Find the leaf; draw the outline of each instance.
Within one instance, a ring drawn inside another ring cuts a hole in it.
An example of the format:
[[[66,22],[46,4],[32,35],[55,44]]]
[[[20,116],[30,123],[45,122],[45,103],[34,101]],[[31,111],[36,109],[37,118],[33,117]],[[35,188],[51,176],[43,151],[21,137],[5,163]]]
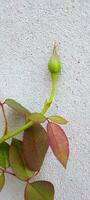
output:
[[[67,120],[60,116],[51,116],[47,118],[54,122],[61,124],[67,124],[69,122]]]
[[[8,168],[9,166],[9,144],[5,142],[4,142],[0,144],[0,166],[4,168]]]
[[[22,143],[21,141],[17,139],[13,139],[11,144],[9,154],[10,164],[16,176],[23,181],[24,181],[28,179],[34,175],[34,172],[28,169],[24,161],[22,147]]]
[[[49,143],[53,151],[53,152],[57,158],[61,163],[64,167],[65,169],[66,167],[69,155],[69,143],[64,131],[63,130],[60,126],[51,122],[49,122],[47,126],[49,141]]]
[[[8,105],[10,107],[18,112],[19,114],[27,116],[31,113],[24,107],[19,103],[12,99],[6,99],[4,103]]]
[[[2,190],[5,183],[5,177],[4,173],[0,172],[0,193],[1,191]]]
[[[39,124],[35,124],[24,132],[23,143],[23,145],[24,157],[28,167],[34,171],[39,171],[43,162],[44,158],[48,148],[48,137],[46,132],[43,127]]]
[[[29,118],[29,120],[39,123],[42,123],[46,121],[46,118],[44,117],[45,116],[39,113],[33,113],[31,114],[30,114],[28,118]]]
[[[27,184],[27,185],[25,189],[25,200],[54,200],[54,188],[52,184],[50,182],[46,181],[38,181],[33,183]]]

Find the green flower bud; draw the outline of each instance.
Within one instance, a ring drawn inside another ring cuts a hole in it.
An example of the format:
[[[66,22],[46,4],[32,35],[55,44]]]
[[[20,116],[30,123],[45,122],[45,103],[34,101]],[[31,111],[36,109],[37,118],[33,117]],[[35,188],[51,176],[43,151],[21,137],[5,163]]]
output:
[[[54,45],[53,52],[53,53],[50,59],[48,64],[48,68],[51,73],[59,73],[61,70],[61,65],[59,57],[57,54],[56,49],[56,45]]]

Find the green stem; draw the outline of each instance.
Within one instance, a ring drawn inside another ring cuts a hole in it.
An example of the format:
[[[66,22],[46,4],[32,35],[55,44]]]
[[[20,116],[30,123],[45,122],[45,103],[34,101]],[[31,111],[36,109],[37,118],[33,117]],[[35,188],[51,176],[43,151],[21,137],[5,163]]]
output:
[[[56,84],[58,76],[58,74],[57,73],[53,73],[51,74],[52,82],[52,87],[50,96],[48,100],[48,102],[52,102],[55,94]]]
[[[53,73],[51,74],[52,82],[52,87],[50,95],[51,96],[47,99],[49,100],[46,100],[43,107],[41,111],[41,115],[42,113],[44,115],[46,113],[52,102],[55,94],[56,84],[58,76],[58,74],[57,73]]]
[[[56,74],[51,74],[52,80],[52,86],[51,93],[49,98],[45,103],[40,113],[44,115],[47,111],[51,104],[53,100],[55,92],[57,77],[59,76]],[[31,121],[26,124],[15,130],[11,132],[6,134],[6,135],[1,138],[0,139],[0,143],[1,143],[7,140],[8,139],[9,139],[15,136],[24,131],[33,125],[34,123],[35,122]]]
[[[6,134],[6,135],[1,138],[0,139],[0,143],[4,142],[4,141],[13,137],[17,135],[23,131],[27,129],[35,123],[31,121],[26,124],[15,130],[11,132]]]

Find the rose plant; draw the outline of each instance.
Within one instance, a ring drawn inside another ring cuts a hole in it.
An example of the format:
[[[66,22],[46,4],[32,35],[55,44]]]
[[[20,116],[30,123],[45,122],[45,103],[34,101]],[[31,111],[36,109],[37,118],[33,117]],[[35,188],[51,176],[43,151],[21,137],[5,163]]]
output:
[[[6,174],[12,175],[21,180],[26,182],[26,185],[24,195],[24,200],[54,200],[54,188],[53,184],[47,181],[40,181],[32,182],[34,176],[36,176],[40,170],[44,160],[47,151],[49,146],[50,146],[54,154],[61,164],[66,169],[69,156],[69,142],[67,137],[64,131],[61,126],[67,124],[68,122],[66,119],[58,115],[46,116],[46,112],[50,107],[52,103],[55,93],[56,85],[58,77],[61,71],[61,65],[59,57],[56,50],[56,45],[54,45],[53,52],[51,57],[48,63],[48,68],[51,74],[52,82],[52,87],[51,91],[50,96],[45,102],[40,112],[31,113],[29,110],[24,107],[19,103],[12,99],[5,99],[5,101],[0,103],[0,107],[3,114],[4,120],[4,126],[3,135],[0,139],[0,192],[3,188],[5,183],[5,178]],[[25,121],[23,125],[14,131],[8,132],[8,120],[6,116],[5,105],[9,106],[11,108],[17,112],[21,115],[25,117]],[[15,136],[21,133],[24,135],[22,140],[17,139]],[[47,127],[44,130],[43,123],[45,123]],[[7,168],[12,167],[12,172]],[[11,137],[11,142],[7,142]]]

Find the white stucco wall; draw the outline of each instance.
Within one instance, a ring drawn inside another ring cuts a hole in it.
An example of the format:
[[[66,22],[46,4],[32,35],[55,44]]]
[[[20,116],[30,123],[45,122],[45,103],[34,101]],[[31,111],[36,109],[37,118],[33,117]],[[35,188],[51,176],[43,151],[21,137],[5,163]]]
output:
[[[90,37],[90,0],[15,0],[0,0],[0,100],[10,97],[16,99],[33,112],[36,111],[40,111],[42,105],[49,94],[51,83],[50,75],[47,69],[47,63],[51,53],[51,49],[55,40],[60,45],[59,52],[63,68],[61,77],[58,81],[55,99],[48,114],[59,114],[67,118],[71,122],[63,128],[65,129],[70,142],[70,157],[67,170],[65,171],[53,155],[50,149],[40,172],[36,179],[50,180],[54,184],[56,193],[55,194],[55,200],[90,200],[90,132],[90,106],[89,102],[90,98],[90,92],[89,88],[90,82]],[[6,178],[6,183],[5,187],[0,195],[0,200],[22,200],[23,198],[24,183],[8,175]],[[9,129],[13,129],[21,124],[22,120],[18,124],[18,116],[15,116],[9,108],[7,114],[12,125]],[[2,130],[2,120],[0,120],[0,130]]]

